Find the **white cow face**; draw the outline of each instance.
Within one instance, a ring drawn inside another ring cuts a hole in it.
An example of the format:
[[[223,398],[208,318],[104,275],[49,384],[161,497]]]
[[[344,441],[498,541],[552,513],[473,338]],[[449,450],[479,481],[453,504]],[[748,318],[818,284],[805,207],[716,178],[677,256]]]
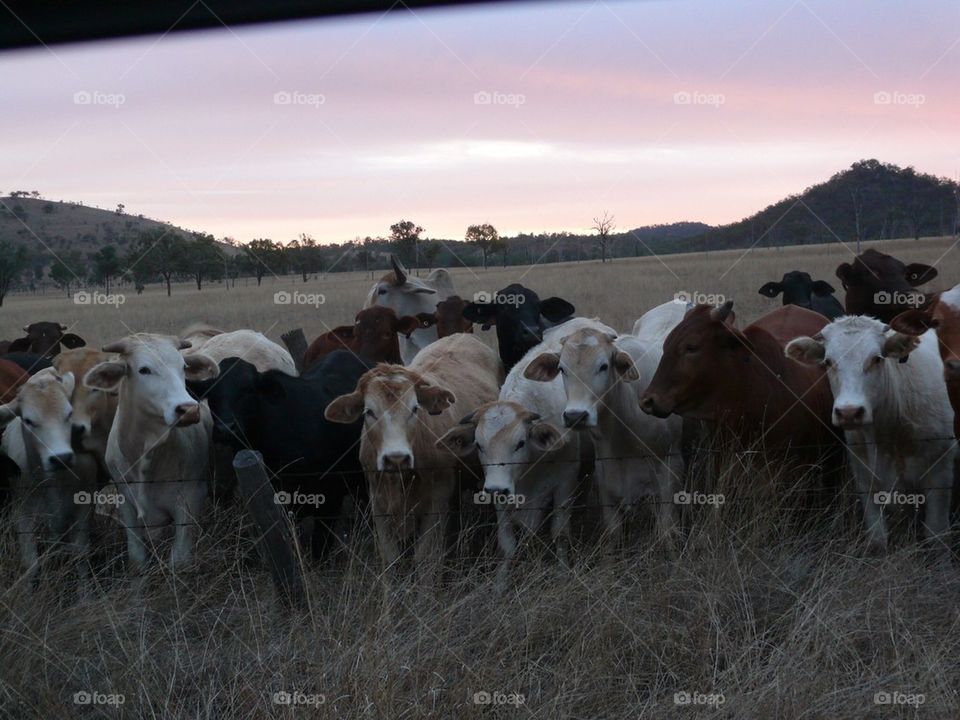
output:
[[[528,411],[518,404],[510,402],[495,402],[483,406],[461,420],[460,424],[447,432],[436,444],[460,456],[466,456],[476,451],[484,471],[484,491],[493,494],[516,495],[518,483],[531,466],[543,453],[557,449],[564,445],[566,438],[553,424],[540,421],[539,415]]]
[[[431,384],[415,373],[401,367],[385,365],[370,371],[362,377],[355,392],[335,399],[325,410],[325,417],[332,422],[351,423],[364,418],[363,439],[368,449],[376,458],[377,471],[398,474],[414,469],[414,440],[422,413],[438,415],[455,402],[455,396],[449,391]]]
[[[563,416],[564,425],[569,428],[582,427],[588,428],[596,426],[598,421],[598,406],[617,382],[632,382],[639,379],[639,373],[630,355],[616,347],[614,341],[617,336],[591,329],[583,329],[564,339],[560,353],[544,353],[533,360],[523,373],[527,379],[546,382],[553,380],[558,374],[562,375],[567,401]]]
[[[24,444],[28,457],[40,466],[47,475],[73,466],[74,454],[71,447],[72,413],[70,397],[75,385],[73,373],[66,373],[60,377],[52,367],[35,374],[20,390],[15,400],[0,407],[0,428],[19,416]]]
[[[824,328],[818,336],[796,338],[786,346],[785,354],[796,361],[825,367],[834,397],[832,420],[834,425],[846,429],[869,425],[873,422],[875,409],[881,400],[886,384],[884,376],[890,363],[896,363],[907,356],[919,343],[919,338],[889,331],[887,326],[875,319],[863,316],[847,316],[839,319]]]
[[[165,336],[138,334],[106,346],[104,352],[118,353],[119,361],[101,363],[89,371],[85,379],[88,386],[108,391],[120,388],[121,406],[125,398],[136,407],[138,411],[156,419],[167,427],[192,425],[200,421],[200,406],[186,391],[185,380],[198,381],[215,378],[220,370],[210,357],[197,353],[184,356],[178,351],[191,347],[188,342]]]

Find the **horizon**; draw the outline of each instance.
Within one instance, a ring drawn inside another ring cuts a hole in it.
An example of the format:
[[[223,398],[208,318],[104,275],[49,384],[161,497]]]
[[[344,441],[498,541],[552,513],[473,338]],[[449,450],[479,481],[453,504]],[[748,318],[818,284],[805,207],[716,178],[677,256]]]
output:
[[[128,212],[243,242],[262,236],[286,242],[303,232],[326,244],[387,235],[391,223],[407,218],[424,227],[426,237],[461,240],[468,224],[490,222],[504,235],[589,231],[593,217],[610,212],[619,231],[676,221],[728,225],[827,178],[861,159],[872,158],[942,177],[957,179],[957,100],[951,82],[960,66],[956,6],[937,0],[907,7],[856,0],[836,8],[825,2],[743,2],[723,7],[692,0],[679,2],[533,4],[481,6],[276,24],[9,52],[0,57],[10,109],[0,120],[10,189],[39,189],[45,197],[109,209],[123,202]]]

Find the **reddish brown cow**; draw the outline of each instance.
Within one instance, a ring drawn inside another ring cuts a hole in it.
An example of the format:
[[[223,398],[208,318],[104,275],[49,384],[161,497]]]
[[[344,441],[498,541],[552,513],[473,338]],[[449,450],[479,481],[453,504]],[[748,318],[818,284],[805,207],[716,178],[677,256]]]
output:
[[[428,328],[436,324],[439,339],[458,333],[473,333],[473,322],[463,317],[463,310],[469,303],[458,296],[454,295],[437,304],[435,311],[431,313],[418,313],[417,317],[420,322],[420,328]]]
[[[936,297],[928,308],[907,310],[894,318],[889,325],[898,332],[910,335],[921,335],[931,328],[936,330],[940,352],[944,365],[944,375],[951,405],[954,411],[954,429],[956,437],[960,437],[960,284]]]
[[[7,360],[0,359],[0,404],[4,404],[13,400],[16,396],[18,388],[30,377],[28,373],[18,365]]]
[[[304,357],[304,371],[320,359],[339,349],[347,349],[362,359],[374,363],[380,362],[400,364],[401,360],[398,337],[398,333],[408,336],[420,327],[416,317],[408,316],[398,318],[392,309],[380,306],[373,306],[362,310],[357,314],[354,326],[339,326],[315,339],[308,348]]]
[[[871,249],[854,258],[854,263],[843,263],[837,267],[836,275],[841,280],[846,291],[845,306],[847,314],[872,316],[886,323],[898,314],[912,307],[925,306],[927,298],[914,288],[937,277],[937,270],[931,266],[919,263],[906,264],[891,256]]]
[[[784,355],[784,348],[788,341],[800,335],[816,335],[828,322],[822,315],[791,305],[775,309],[741,331],[732,326],[732,300],[719,307],[700,305],[690,310],[665,340],[663,357],[640,403],[643,411],[661,417],[676,414],[689,419],[706,421],[745,445],[761,440],[766,447],[833,444],[835,436],[830,422],[833,399],[824,370],[795,362]]]

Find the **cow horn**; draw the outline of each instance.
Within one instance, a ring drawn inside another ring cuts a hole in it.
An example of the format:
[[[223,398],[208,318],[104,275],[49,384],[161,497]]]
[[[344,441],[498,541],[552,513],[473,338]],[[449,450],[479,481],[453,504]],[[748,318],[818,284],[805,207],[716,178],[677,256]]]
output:
[[[475,418],[476,410],[466,415],[460,419],[459,424],[464,425],[471,424],[475,424]]]
[[[537,413],[532,412],[528,412],[524,417],[524,423],[531,424],[537,421],[541,420],[541,415]]]
[[[725,322],[732,310],[733,306],[733,300],[728,300],[721,305],[716,307],[710,311],[710,316],[712,320],[720,322]]]
[[[396,278],[396,284],[399,285],[406,283],[407,279],[407,272],[395,255],[391,255],[391,262]]]
[[[178,346],[178,350],[183,350],[192,348],[192,343],[188,340],[181,338],[175,338]]]
[[[113,342],[102,347],[102,351],[106,353],[111,353],[123,355],[127,352],[130,346],[129,340],[126,338]]]

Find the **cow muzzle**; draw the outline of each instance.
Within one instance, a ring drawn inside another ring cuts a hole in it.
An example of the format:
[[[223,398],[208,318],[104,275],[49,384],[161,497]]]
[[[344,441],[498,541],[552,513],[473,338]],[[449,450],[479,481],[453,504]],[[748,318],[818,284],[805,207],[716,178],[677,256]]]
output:
[[[405,471],[411,470],[413,466],[413,458],[409,453],[401,452],[394,452],[381,456],[381,465],[384,473],[399,474]]]
[[[640,407],[643,412],[658,418],[667,418],[672,412],[665,408],[656,394],[647,393],[640,399]]]
[[[586,410],[574,409],[569,410],[565,410],[562,415],[563,423],[566,428],[582,428],[595,426],[596,424],[592,417],[590,412]]]
[[[197,424],[200,420],[200,406],[196,403],[186,403],[179,405],[175,408],[176,422],[176,427],[183,427]]]
[[[862,406],[834,406],[834,424],[842,428],[849,428],[862,426],[867,423],[867,418],[866,409]]]

